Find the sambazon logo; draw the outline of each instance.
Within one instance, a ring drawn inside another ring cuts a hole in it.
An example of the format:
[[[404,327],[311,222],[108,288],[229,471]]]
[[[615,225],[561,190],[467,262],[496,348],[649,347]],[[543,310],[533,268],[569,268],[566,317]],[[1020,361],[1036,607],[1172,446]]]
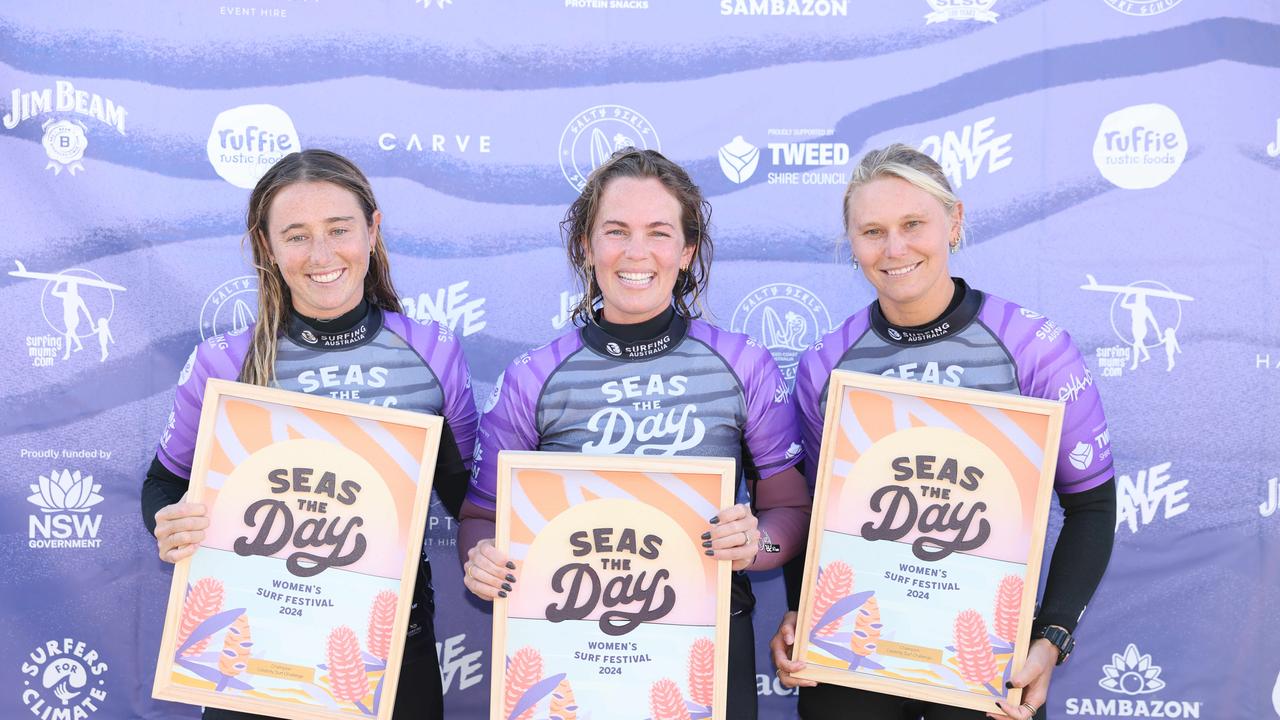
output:
[[[420,322],[434,321],[464,337],[470,336],[484,329],[487,325],[484,307],[487,298],[473,298],[466,292],[470,281],[461,281],[437,290],[433,294],[421,293],[416,297],[402,297],[401,302],[404,314]]]
[[[7,273],[13,277],[46,281],[40,297],[40,307],[45,323],[56,335],[45,334],[26,337],[27,353],[33,367],[50,367],[57,360],[70,360],[72,354],[86,349],[84,341],[92,337],[97,340],[98,352],[93,352],[91,344],[87,356],[98,355],[98,362],[105,362],[110,354],[109,347],[116,342],[111,330],[115,309],[115,294],[127,290],[122,286],[109,282],[95,272],[80,268],[65,269],[55,273],[29,271],[22,262],[15,260],[16,269]]]
[[[98,536],[103,515],[92,509],[104,500],[100,493],[102,486],[94,480],[93,476],[80,470],[56,469],[45,475],[40,475],[38,481],[29,485],[32,494],[26,500],[40,509],[29,516],[29,547],[35,549],[99,548],[102,544]]]
[[[26,677],[21,699],[31,713],[40,720],[68,720],[89,718],[102,707],[108,697],[104,676],[109,668],[104,659],[84,642],[70,637],[48,641],[31,651],[21,664],[21,671]]]
[[[70,81],[61,80],[54,82],[54,87],[27,91],[17,88],[12,89],[10,110],[3,118],[3,126],[12,131],[25,121],[58,114],[60,118],[49,117],[43,120],[41,126],[44,132],[41,143],[48,158],[46,168],[58,176],[65,168],[71,176],[84,169],[82,161],[87,148],[89,127],[81,118],[92,119],[111,127],[123,137],[126,133],[124,124],[129,111],[111,99],[85,90],[77,90]]]
[[[565,127],[559,145],[559,160],[563,175],[576,192],[580,192],[585,186],[587,177],[616,151],[627,148],[662,150],[657,132],[643,115],[627,106],[609,104],[591,107],[577,114]]]
[[[1171,372],[1176,365],[1176,355],[1183,352],[1178,340],[1182,319],[1182,303],[1195,300],[1190,296],[1176,292],[1162,282],[1148,280],[1137,281],[1124,286],[1099,284],[1092,275],[1085,274],[1088,282],[1079,289],[1113,295],[1110,311],[1111,328],[1124,345],[1097,348],[1096,355],[1101,377],[1120,377],[1126,369],[1130,372],[1136,371],[1141,363],[1152,359],[1151,349],[1162,348],[1166,359],[1166,371]]]
[[[1058,389],[1058,400],[1064,402],[1073,402],[1078,399],[1080,393],[1089,387],[1093,385],[1093,378],[1091,372],[1086,368],[1083,374],[1083,378],[1077,378],[1074,373],[1070,374],[1068,379],[1065,384]]]
[[[815,17],[848,16],[848,0],[720,0],[720,15],[765,16],[794,16]]]
[[[1112,8],[1127,15],[1140,16],[1147,16],[1159,14],[1170,10],[1180,4],[1183,0],[1103,0]]]
[[[940,135],[933,135],[924,139],[919,146],[920,151],[930,156],[941,165],[954,188],[961,188],[965,181],[974,179],[981,170],[990,175],[1009,167],[1013,161],[1011,144],[1012,132],[997,136],[992,128],[997,118],[992,116],[964,126],[959,132],[948,130]]]
[[[1065,714],[1069,716],[1102,717],[1201,718],[1202,701],[1174,700],[1146,697],[1166,689],[1166,682],[1161,678],[1162,668],[1154,663],[1150,655],[1142,653],[1134,643],[1129,643],[1123,653],[1112,654],[1112,661],[1102,667],[1103,676],[1098,683],[1099,687],[1121,697],[1084,698],[1068,697],[1065,704]]]
[[[1187,488],[1189,481],[1185,479],[1174,481],[1171,472],[1172,462],[1164,462],[1139,471],[1134,475],[1120,475],[1117,484],[1117,502],[1118,506],[1116,530],[1127,525],[1131,533],[1137,533],[1142,528],[1161,518],[1168,520],[1182,514],[1190,509]]]
[[[588,454],[607,455],[624,453],[633,442],[638,442],[632,453],[638,455],[672,455],[698,446],[706,433],[705,423],[693,416],[698,408],[690,403],[663,404],[686,394],[688,378],[682,375],[663,376],[658,373],[646,377],[637,375],[604,383],[600,388],[608,404],[593,415],[586,426],[590,432],[599,433],[599,438],[583,443],[581,451]]]
[[[742,299],[735,309],[730,326],[733,331],[743,333],[763,344],[770,352],[782,373],[788,392],[794,385],[799,358],[805,349],[831,330],[832,324],[827,309],[818,296],[805,287],[790,283],[772,283],[757,288]]]
[[[208,160],[219,176],[236,187],[251,190],[267,170],[285,155],[302,149],[297,131],[289,115],[279,107],[267,104],[240,106],[223,111],[215,118],[206,145]]]
[[[256,322],[257,302],[257,278],[251,275],[243,275],[231,279],[223,283],[210,292],[201,308],[200,317],[200,331],[202,340],[225,333],[237,334],[246,330]]]
[[[970,20],[991,23],[995,23],[999,17],[998,13],[992,12],[991,8],[997,0],[927,0],[933,11],[925,16],[927,25],[952,20]]]
[[[1154,188],[1171,179],[1181,166],[1187,154],[1188,138],[1177,113],[1165,105],[1152,103],[1127,107],[1108,114],[1100,123],[1093,148],[1094,161],[1102,176],[1118,187],[1128,190],[1136,190]]]

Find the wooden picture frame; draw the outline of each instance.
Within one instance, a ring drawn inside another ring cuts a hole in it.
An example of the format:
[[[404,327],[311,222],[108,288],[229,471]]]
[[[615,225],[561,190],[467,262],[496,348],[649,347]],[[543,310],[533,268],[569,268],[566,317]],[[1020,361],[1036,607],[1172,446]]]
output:
[[[443,421],[434,416],[211,378],[206,386],[188,497],[207,506],[211,523],[198,550],[175,566],[152,694],[155,698],[297,720],[391,719]]]
[[[512,559],[518,579],[508,597],[495,600],[490,719],[511,720],[532,709],[537,717],[565,717],[565,711],[584,717],[664,720],[689,712],[683,717],[725,719],[731,563],[706,557],[701,536],[718,510],[733,504],[737,468],[730,458],[600,456],[566,453],[502,451],[498,460],[496,546]]]
[[[840,370],[831,375],[793,658],[808,663],[797,677],[978,710],[994,711],[997,698],[1019,705],[1022,691],[1004,685],[1026,660],[1064,411],[1063,403],[999,393],[950,387]]]

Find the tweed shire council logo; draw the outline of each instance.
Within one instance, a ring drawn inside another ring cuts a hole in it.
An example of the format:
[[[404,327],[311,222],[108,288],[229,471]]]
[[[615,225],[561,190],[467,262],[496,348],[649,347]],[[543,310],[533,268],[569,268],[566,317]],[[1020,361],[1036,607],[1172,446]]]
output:
[[[799,356],[805,349],[831,330],[832,326],[828,310],[819,298],[805,287],[789,283],[773,283],[756,288],[740,301],[731,319],[731,329],[735,332],[745,333],[766,347],[778,363],[789,393],[794,387]]]
[[[559,143],[559,160],[563,175],[576,192],[581,192],[590,174],[607,160],[614,152],[628,148],[662,150],[657,132],[645,117],[633,109],[621,105],[609,104],[593,106],[579,113],[567,124]]]
[[[202,341],[217,335],[239,334],[253,325],[256,320],[257,304],[257,278],[252,275],[242,275],[224,282],[210,292],[201,308],[200,315],[200,332]]]
[[[88,718],[101,708],[107,697],[104,676],[109,667],[96,651],[74,638],[63,638],[45,642],[30,652],[21,665],[22,672],[26,677],[21,696],[24,704],[33,715],[41,720],[83,719]]]
[[[1067,697],[1065,704],[1065,714],[1069,716],[1106,717],[1201,718],[1202,701],[1175,700],[1147,697],[1167,689],[1167,683],[1161,678],[1162,668],[1154,663],[1150,654],[1142,653],[1134,643],[1129,643],[1123,653],[1114,653],[1110,662],[1102,667],[1103,675],[1097,685],[1113,695],[1091,698]]]

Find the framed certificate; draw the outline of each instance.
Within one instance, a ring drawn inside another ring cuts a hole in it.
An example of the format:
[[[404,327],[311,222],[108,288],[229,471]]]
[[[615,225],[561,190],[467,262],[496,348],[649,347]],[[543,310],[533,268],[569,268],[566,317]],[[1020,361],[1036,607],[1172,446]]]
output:
[[[1020,703],[1021,690],[1006,690],[1005,682],[1026,660],[1063,414],[1062,403],[983,391],[955,388],[836,370],[830,381],[794,656],[808,664],[798,677],[985,711],[993,710],[996,697]]]
[[[207,505],[211,523],[198,550],[175,567],[153,690],[155,698],[301,720],[391,717],[442,423],[438,417],[215,379],[207,383],[188,496]]]
[[[669,720],[725,717],[731,564],[707,557],[701,536],[718,510],[732,504],[736,472],[733,460],[717,458],[658,458],[505,451],[498,456],[497,546],[517,565],[519,579],[508,598],[495,601],[490,719],[512,720],[592,718]]]

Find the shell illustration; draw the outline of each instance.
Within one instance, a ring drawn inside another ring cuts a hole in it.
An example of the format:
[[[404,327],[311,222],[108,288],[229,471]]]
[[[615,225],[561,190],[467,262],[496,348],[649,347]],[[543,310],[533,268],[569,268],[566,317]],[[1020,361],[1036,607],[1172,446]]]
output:
[[[678,686],[672,679],[661,679],[652,684],[650,692],[650,701],[652,720],[692,720]]]
[[[356,633],[348,626],[338,626],[331,631],[328,637],[326,651],[330,686],[334,696],[340,700],[348,702],[360,701],[369,692],[369,684]]]
[[[698,705],[708,707],[712,704],[714,692],[714,675],[715,647],[713,642],[707,638],[699,638],[691,645],[689,663],[689,681],[688,686],[691,700]]]
[[[968,682],[978,684],[988,683],[996,674],[996,664],[985,623],[980,614],[976,610],[970,609],[959,612],[954,623],[956,659],[962,678]]]
[[[854,573],[851,567],[841,561],[834,561],[820,569],[813,606],[813,622],[819,621],[832,605],[853,592]],[[839,629],[840,621],[833,621],[817,629],[816,634],[822,637],[829,637]]]
[[[1013,644],[1017,632],[1021,599],[1023,591],[1023,582],[1020,577],[1013,575],[1008,575],[1001,580],[997,593],[994,615],[994,629],[997,636]]]
[[[375,597],[370,612],[367,634],[367,648],[370,654],[386,662],[389,655],[397,603],[397,594],[393,592],[384,590]]]
[[[188,591],[183,607],[179,625],[176,645],[180,647],[201,623],[221,611],[225,593],[223,583],[215,577],[205,577],[197,581]],[[207,637],[195,643],[182,654],[185,656],[197,655],[205,650],[211,639]]]
[[[882,626],[877,602],[874,596],[860,606],[856,614],[854,631],[850,640],[851,649],[859,655],[865,657],[875,652],[880,635]]]
[[[552,694],[549,711],[549,720],[577,720],[577,706],[570,683],[566,676],[557,686]]]
[[[253,644],[247,614],[240,614],[227,630],[224,636],[224,642],[218,664],[219,670],[225,675],[234,677],[244,671],[247,667],[247,661]]]
[[[506,674],[503,717],[509,719],[518,702],[531,687],[543,678],[543,660],[538,650],[531,647],[523,647],[516,651],[508,662]],[[531,720],[535,709],[531,707],[519,715],[516,720]]]

